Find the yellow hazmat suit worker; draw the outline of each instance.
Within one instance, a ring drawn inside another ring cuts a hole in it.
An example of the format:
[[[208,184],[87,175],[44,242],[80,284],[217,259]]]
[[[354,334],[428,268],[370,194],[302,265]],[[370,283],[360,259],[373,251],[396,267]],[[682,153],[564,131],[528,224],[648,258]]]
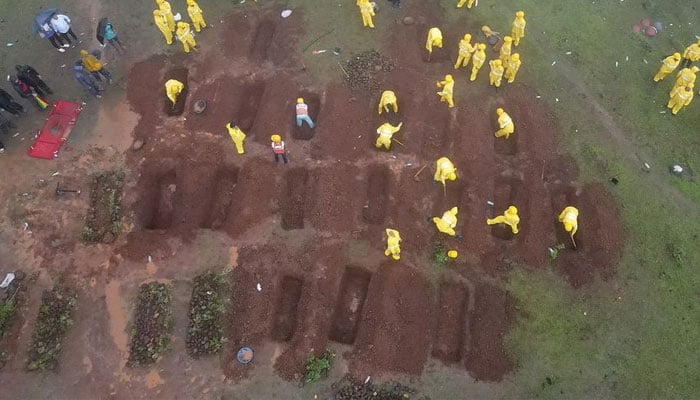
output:
[[[565,231],[569,233],[572,238],[576,234],[578,225],[577,220],[579,214],[579,210],[572,206],[566,206],[560,214],[558,218],[559,222],[563,224]]]
[[[516,11],[515,18],[512,24],[512,33],[511,35],[513,39],[513,44],[518,47],[520,39],[525,36],[525,29],[526,23],[525,18],[524,20],[525,15],[523,11]]]
[[[471,9],[475,2],[475,0],[460,0],[457,5],[457,8],[462,8],[466,2],[468,10],[469,9]]]
[[[520,221],[517,208],[511,204],[503,214],[492,219],[487,219],[487,224],[492,225],[502,223],[504,223],[510,226],[513,234],[517,234],[519,232],[517,226]]]
[[[490,70],[489,77],[490,81],[490,85],[492,85],[496,87],[500,87],[504,71],[504,67],[499,59],[489,61]]]
[[[176,33],[178,40],[182,43],[185,54],[190,52],[190,47],[195,50],[197,45],[193,35],[190,29],[190,25],[185,22],[177,22],[177,29]]]
[[[170,79],[165,83],[166,95],[171,101],[174,108],[178,96],[184,88],[184,84],[181,82],[174,79]]]
[[[505,64],[504,78],[506,78],[509,83],[513,83],[520,67],[521,63],[520,57],[518,53],[511,54],[509,61]]]
[[[453,163],[446,157],[440,157],[436,162],[436,171],[434,177],[434,181],[440,182],[444,185],[446,180],[452,181],[457,180],[456,169]]]
[[[505,136],[506,140],[509,138],[510,134],[514,133],[514,129],[515,127],[513,122],[511,118],[502,108],[498,108],[496,111],[498,119],[499,130],[494,133],[495,137],[500,137]]]
[[[378,114],[382,115],[381,114],[383,110],[388,113],[389,111],[389,106],[393,107],[392,108],[394,113],[397,113],[398,111],[397,97],[393,91],[386,90],[382,93],[378,107]]]
[[[440,102],[447,102],[449,108],[454,107],[453,96],[454,85],[454,81],[451,74],[446,74],[444,80],[437,83],[437,87],[444,89],[437,93],[440,97]]]
[[[439,28],[435,27],[429,29],[426,44],[426,48],[431,54],[433,46],[440,48],[443,46],[442,39],[443,39],[442,34]]]
[[[506,63],[510,57],[512,49],[512,43],[513,39],[509,36],[505,36],[503,39],[503,43],[500,49],[499,55],[499,59],[500,59],[502,64]]]
[[[194,0],[187,0],[187,11],[190,18],[193,26],[196,32],[200,32],[201,28],[205,28],[207,25],[203,17],[203,13],[197,2]]]
[[[693,62],[700,61],[700,38],[698,41],[690,45],[684,50],[683,55],[684,62],[689,65]]]
[[[171,32],[175,30],[175,23],[173,14],[171,6],[169,2],[165,0],[156,0],[159,9],[165,17],[167,22],[167,25]]]
[[[246,134],[234,123],[232,128],[230,121],[226,126],[228,132],[236,147],[238,154],[244,154],[244,148],[243,143],[246,138]]]
[[[385,256],[390,256],[395,260],[400,260],[400,244],[401,240],[402,240],[398,231],[390,228],[386,228],[385,230],[387,237],[387,241],[386,245]]]
[[[674,87],[684,87],[691,83],[695,83],[696,79],[696,74],[700,69],[696,66],[684,68],[677,74],[677,78],[675,84],[674,82]]]
[[[456,62],[454,66],[454,69],[467,66],[469,62],[471,57],[475,50],[475,47],[471,45],[470,41],[472,36],[467,33],[459,43],[458,52],[458,57]]]
[[[687,85],[689,86],[681,87],[674,87],[670,94],[670,99],[667,105],[668,108],[672,109],[672,113],[675,115],[684,107],[689,105],[693,99],[694,93],[694,82]]]
[[[400,123],[396,126],[394,126],[389,123],[385,123],[377,128],[377,132],[378,136],[375,143],[375,147],[380,148],[384,146],[386,150],[389,150],[391,145],[393,135],[401,129],[402,123]]]
[[[363,22],[363,26],[371,28],[374,28],[372,17],[375,16],[374,8],[373,7],[369,0],[358,0],[357,4],[360,10]]]
[[[167,44],[170,45],[173,41],[173,33],[169,28],[165,14],[159,10],[154,10],[153,15],[155,24],[164,36]]]
[[[470,81],[474,81],[476,79],[478,72],[483,65],[486,59],[485,50],[487,45],[480,43],[475,45],[476,49],[473,55],[472,60],[472,69],[470,79]]]
[[[437,229],[441,232],[446,234],[450,236],[455,236],[456,233],[454,229],[457,224],[457,219],[458,207],[452,207],[451,209],[444,212],[441,218],[433,217],[432,220],[435,224]]]
[[[675,53],[663,59],[662,64],[659,70],[656,74],[653,79],[656,82],[662,80],[669,74],[675,70],[679,64],[681,59],[681,53]]]

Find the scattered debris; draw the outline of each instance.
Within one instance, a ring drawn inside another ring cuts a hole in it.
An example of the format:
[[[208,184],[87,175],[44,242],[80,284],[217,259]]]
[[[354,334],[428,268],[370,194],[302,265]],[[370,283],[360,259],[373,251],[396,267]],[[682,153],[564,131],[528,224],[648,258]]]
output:
[[[286,9],[281,12],[281,16],[282,18],[286,18],[290,16],[292,14],[292,10],[290,9]]]
[[[379,81],[377,78],[376,73],[393,71],[395,67],[394,63],[387,57],[382,55],[375,50],[369,50],[351,58],[345,62],[344,68],[347,73],[346,82],[351,89],[361,89],[371,92],[375,92],[379,90]]]

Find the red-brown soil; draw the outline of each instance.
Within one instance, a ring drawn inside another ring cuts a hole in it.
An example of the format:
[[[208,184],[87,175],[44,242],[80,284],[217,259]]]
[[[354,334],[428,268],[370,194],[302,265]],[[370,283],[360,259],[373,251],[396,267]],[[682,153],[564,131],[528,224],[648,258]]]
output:
[[[581,209],[578,248],[562,251],[554,264],[575,287],[610,276],[623,238],[614,203],[602,187],[579,185],[575,163],[558,152],[556,115],[534,99],[533,90],[517,83],[497,89],[486,86],[486,70],[475,83],[468,83],[466,70],[454,71],[451,64],[457,44],[448,42],[427,61],[424,49],[424,33],[437,19],[435,5],[406,3],[411,15],[422,15],[413,26],[398,25],[379,51],[395,60],[397,67],[381,84],[398,92],[400,115],[376,117],[377,94],[354,92],[335,82],[323,87],[310,85],[293,45],[301,33],[302,14],[296,11],[283,25],[276,16],[262,12],[230,17],[240,27],[223,34],[224,54],[207,53],[187,58],[157,56],[135,65],[129,75],[129,102],[141,117],[133,135],[145,142],[144,148],[128,153],[128,163],[133,173],[124,207],[135,221],[121,254],[132,260],[144,260],[149,254],[166,263],[178,240],[190,241],[198,229],[220,230],[241,243],[237,266],[233,272],[229,340],[221,360],[225,374],[237,380],[255,373],[256,363],[242,367],[233,360],[240,345],[269,353],[281,377],[300,379],[308,353],[320,354],[331,340],[353,347],[346,355],[350,375],[357,379],[389,373],[420,375],[430,355],[452,365],[463,365],[476,380],[501,380],[513,367],[502,344],[515,313],[502,283],[515,264],[537,269],[548,264],[547,247],[569,241],[556,219],[563,206],[574,205]],[[170,71],[187,71],[189,93],[181,116],[167,116],[162,109],[164,95],[159,83]],[[437,240],[460,253],[452,272],[436,280],[431,258],[432,243]],[[389,153],[374,149],[375,128],[387,120],[405,124],[396,137],[406,146],[394,145]],[[439,235],[428,218],[459,206],[458,239]],[[443,188],[431,182],[436,158],[448,155],[457,167],[459,179]],[[512,203],[520,209],[520,234],[514,235],[502,226],[487,227],[485,220],[501,213]],[[384,228],[398,229],[403,237],[401,261],[383,258]],[[434,82],[453,72],[456,82],[454,110],[439,102]],[[516,132],[510,139],[494,138],[496,107],[504,107],[516,123]],[[294,102],[300,96],[305,98],[318,127],[297,129],[294,124]],[[245,155],[237,155],[223,125],[234,120],[248,135]],[[274,163],[268,136],[281,133],[290,150],[290,164]],[[209,102],[204,114],[192,113],[192,103],[200,98]],[[459,31],[444,31],[445,37],[458,37],[473,24],[465,20]],[[414,176],[422,165],[429,165],[416,180]]]

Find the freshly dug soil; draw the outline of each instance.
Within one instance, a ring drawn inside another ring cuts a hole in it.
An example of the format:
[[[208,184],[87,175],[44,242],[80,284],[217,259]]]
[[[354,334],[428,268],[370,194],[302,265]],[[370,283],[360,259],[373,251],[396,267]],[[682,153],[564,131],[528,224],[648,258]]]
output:
[[[85,220],[85,225],[82,232],[82,239],[87,242],[111,242],[119,235],[121,216],[122,216],[120,203],[125,175],[122,171],[108,171],[93,174],[90,185],[91,189],[90,199],[90,203]]]

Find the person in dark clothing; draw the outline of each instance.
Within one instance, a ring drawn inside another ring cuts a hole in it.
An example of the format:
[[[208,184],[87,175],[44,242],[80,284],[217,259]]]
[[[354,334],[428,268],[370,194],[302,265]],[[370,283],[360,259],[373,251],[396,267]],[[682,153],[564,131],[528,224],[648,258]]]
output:
[[[0,88],[0,108],[16,116],[25,111],[22,105],[16,102],[12,96],[4,90]]]
[[[96,81],[93,77],[83,66],[81,61],[77,61],[74,65],[73,69],[74,77],[80,84],[94,96],[101,99],[100,89]]]
[[[47,38],[54,47],[60,52],[66,52],[65,47],[70,47],[70,45],[63,42],[62,37],[58,33],[53,30],[48,22],[45,23],[39,26],[39,35],[43,38]]]
[[[42,79],[40,74],[32,67],[28,65],[16,65],[17,75],[20,79],[28,83],[31,87],[35,89],[40,96],[44,96],[46,94],[53,94],[53,92],[48,86]]]
[[[125,51],[124,48],[117,35],[112,24],[108,20],[107,18],[102,18],[99,22],[97,27],[96,34],[97,39],[104,48],[106,45],[105,41],[110,43],[117,51],[121,53]]]

